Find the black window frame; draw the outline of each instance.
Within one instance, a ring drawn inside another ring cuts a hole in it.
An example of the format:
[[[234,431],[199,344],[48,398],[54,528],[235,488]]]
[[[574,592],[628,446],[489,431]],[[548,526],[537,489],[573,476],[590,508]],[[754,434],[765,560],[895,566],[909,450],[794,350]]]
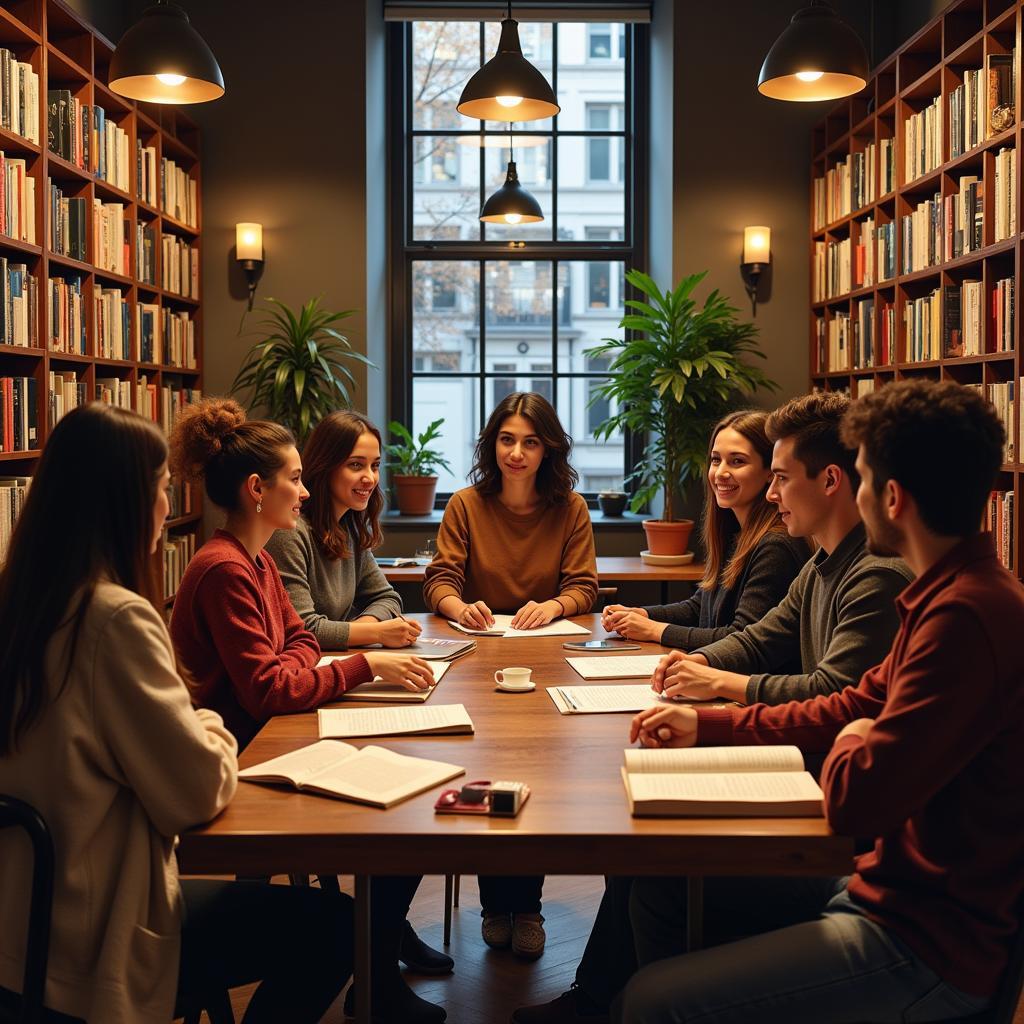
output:
[[[417,240],[412,237],[413,205],[412,161],[416,135],[479,135],[484,124],[468,120],[466,130],[412,129],[410,104],[412,72],[412,22],[390,22],[387,26],[388,193],[389,343],[390,377],[387,399],[390,419],[412,424],[414,378],[451,380],[453,376],[478,378],[481,426],[490,410],[490,381],[508,374],[486,370],[486,262],[491,261],[550,261],[553,288],[557,285],[560,262],[623,261],[626,269],[647,267],[649,96],[650,27],[642,23],[624,25],[626,53],[621,56],[625,77],[622,125],[618,131],[625,164],[623,182],[624,213],[622,239],[597,242],[593,240],[533,239],[511,243],[504,239]],[[479,369],[473,372],[413,372],[413,265],[424,260],[470,261],[479,264],[477,309],[481,350]],[[553,227],[558,227],[558,138],[608,136],[612,132],[559,129],[556,115],[548,129],[524,129],[529,135],[551,134],[549,170]],[[551,390],[556,399],[561,378],[587,381],[607,374],[558,371],[559,317],[557,296],[553,296],[551,332]],[[622,438],[623,476],[628,476],[641,460],[646,438],[626,429]],[[552,85],[557,94],[558,58],[558,20],[552,23]],[[486,151],[480,147],[480,190],[487,188],[484,167]],[[452,491],[438,492],[434,508],[443,510]],[[597,493],[580,492],[591,508],[598,507]],[[480,46],[484,61],[491,55],[484,53],[485,22],[480,23]],[[620,300],[636,295],[629,287]],[[564,21],[573,21],[570,8]],[[485,134],[502,134],[489,128]]]

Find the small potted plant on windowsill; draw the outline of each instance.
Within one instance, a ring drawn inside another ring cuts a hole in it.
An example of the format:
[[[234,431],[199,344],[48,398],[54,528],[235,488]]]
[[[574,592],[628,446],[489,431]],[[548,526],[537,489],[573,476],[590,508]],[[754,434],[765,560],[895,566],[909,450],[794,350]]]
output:
[[[388,427],[393,441],[385,447],[397,507],[401,515],[425,515],[432,511],[438,478],[435,470],[442,467],[451,473],[450,465],[441,453],[428,447],[430,443],[440,437],[442,418],[431,422],[426,429],[415,438],[407,428],[396,421],[390,422]]]
[[[663,492],[663,518],[643,522],[651,555],[683,555],[686,551],[694,521],[675,519],[675,500],[689,484],[704,477],[710,431],[718,420],[759,388],[774,389],[778,386],[759,369],[743,361],[745,356],[765,357],[756,344],[756,326],[736,320],[734,307],[715,289],[700,308],[691,294],[707,272],[689,276],[663,293],[651,277],[637,269],[627,272],[626,279],[644,298],[624,301],[629,310],[618,325],[628,334],[621,339],[607,339],[587,355],[611,357],[608,382],[594,389],[594,399],[608,399],[617,411],[594,431],[595,438],[604,439],[625,428],[648,438],[642,459],[626,480],[636,485],[630,509],[637,513],[659,493]]]

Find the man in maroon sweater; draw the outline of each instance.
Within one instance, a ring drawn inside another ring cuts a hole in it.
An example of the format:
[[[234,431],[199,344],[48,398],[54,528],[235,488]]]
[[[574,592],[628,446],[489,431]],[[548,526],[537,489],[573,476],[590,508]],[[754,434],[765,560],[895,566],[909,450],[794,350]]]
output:
[[[1003,430],[992,408],[977,393],[949,382],[903,381],[857,401],[844,419],[844,440],[858,450],[859,504],[873,552],[902,555],[917,577],[897,600],[902,625],[884,662],[866,673],[856,688],[806,701],[728,709],[654,708],[634,718],[631,736],[649,746],[795,743],[807,752],[828,752],[822,775],[827,820],[838,833],[875,837],[872,850],[856,858],[854,874],[825,887],[776,879],[745,888],[745,908],[732,886],[732,933],[753,936],[681,957],[681,892],[677,881],[652,879],[635,883],[631,913],[641,969],[626,988],[617,1011],[629,1024],[716,1024],[782,1020],[809,1024],[946,1020],[978,1012],[991,1002],[1018,928],[1024,875],[1024,591],[997,560],[989,535],[977,532],[1002,456]],[[788,927],[762,934],[773,906]]]

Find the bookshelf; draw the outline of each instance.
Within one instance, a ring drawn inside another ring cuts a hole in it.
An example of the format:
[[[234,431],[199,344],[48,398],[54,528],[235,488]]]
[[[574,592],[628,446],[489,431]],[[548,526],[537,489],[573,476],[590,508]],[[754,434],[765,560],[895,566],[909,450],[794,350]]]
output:
[[[0,0],[0,78],[15,60],[38,76],[38,118],[14,115],[24,133],[8,129],[0,111],[0,149],[6,159],[0,197],[0,268],[0,308],[18,309],[17,338],[1,335],[0,378],[20,379],[22,402],[35,392],[35,430],[31,443],[17,430],[23,450],[0,450],[0,479],[30,477],[59,412],[95,397],[132,408],[167,428],[176,410],[202,388],[201,219],[200,135],[195,122],[174,107],[136,103],[116,95],[105,86],[114,46],[59,0]],[[164,571],[164,592],[168,606],[175,586],[173,573],[198,543],[202,517],[201,494],[177,488],[157,569]],[[60,91],[52,151],[48,134],[48,93]],[[0,495],[0,514],[11,506],[10,496]],[[25,111],[35,109],[28,83]],[[81,104],[89,108],[89,125],[81,115]]]
[[[1024,387],[1021,329],[1013,310],[1022,285],[1022,224],[1021,169],[1016,162],[1022,148],[1020,62],[1023,0],[955,0],[878,67],[864,91],[835,105],[811,132],[809,377],[812,388],[846,391],[855,397],[895,380],[919,377],[950,380],[980,388],[992,399],[1008,427],[1009,445],[989,516],[1004,563],[1023,578],[1021,493],[1024,488],[1024,451],[1019,396]],[[1008,126],[1006,109],[990,119],[988,106],[1008,107],[1015,115]],[[893,159],[888,175],[882,147]]]

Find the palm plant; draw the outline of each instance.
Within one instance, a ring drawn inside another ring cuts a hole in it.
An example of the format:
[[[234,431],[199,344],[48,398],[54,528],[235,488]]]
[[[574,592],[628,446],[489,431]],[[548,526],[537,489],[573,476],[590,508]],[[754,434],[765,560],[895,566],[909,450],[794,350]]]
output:
[[[631,299],[624,301],[629,310],[618,325],[629,334],[619,339],[606,339],[587,355],[611,357],[608,382],[594,389],[593,402],[603,397],[617,410],[594,431],[595,437],[604,439],[625,428],[648,437],[643,457],[626,480],[637,485],[630,507],[636,513],[660,491],[664,494],[663,521],[674,522],[674,497],[705,472],[708,437],[714,423],[759,388],[774,389],[778,386],[759,369],[743,361],[749,355],[765,358],[755,342],[757,327],[735,319],[736,309],[715,289],[699,308],[692,294],[707,272],[686,277],[674,288],[663,292],[649,275],[633,269],[625,277],[647,300]]]
[[[231,388],[232,393],[251,388],[250,409],[263,408],[272,420],[288,427],[301,445],[315,425],[327,414],[340,407],[351,408],[351,391],[356,381],[344,361],[356,362],[372,368],[375,364],[353,349],[347,337],[334,326],[355,311],[330,312],[320,308],[321,295],[310,300],[297,313],[273,297],[267,300],[272,306],[261,309],[265,316],[257,325],[263,338],[249,350]]]

